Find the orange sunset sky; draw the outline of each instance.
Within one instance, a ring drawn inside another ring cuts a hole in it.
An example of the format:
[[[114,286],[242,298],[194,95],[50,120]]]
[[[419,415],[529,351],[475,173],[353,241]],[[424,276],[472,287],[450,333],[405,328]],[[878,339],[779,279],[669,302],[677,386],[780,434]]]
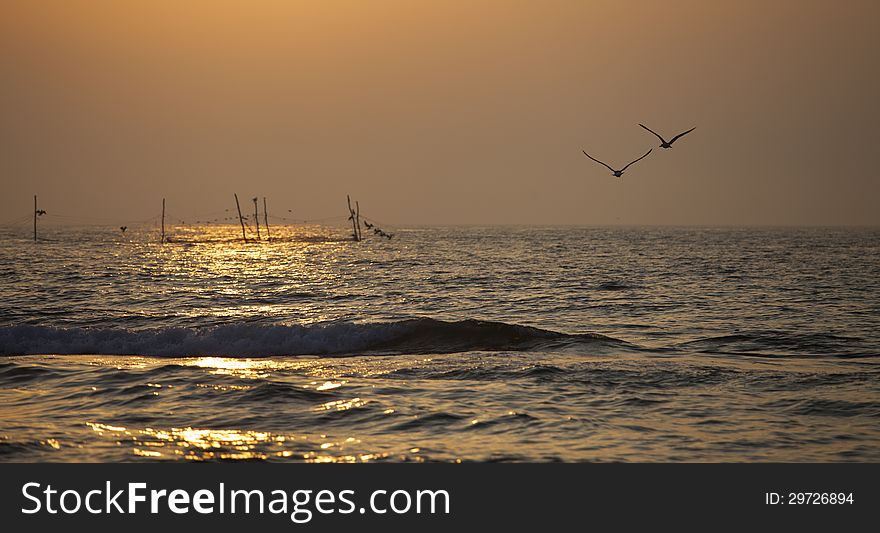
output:
[[[880,224],[877,142],[880,133],[879,2],[869,1],[533,1],[316,1],[275,0],[3,1],[0,5],[0,106],[0,173],[3,183],[0,207],[4,219],[31,213],[34,193],[47,211],[75,216],[96,214],[122,222],[156,215],[163,195],[178,213],[213,211],[234,206],[232,195],[269,197],[270,211],[292,210],[304,220],[345,214],[345,194],[357,198],[374,217],[394,223],[653,224]],[[619,167],[653,146],[655,152],[618,179],[582,155],[581,150]],[[664,152],[638,122],[670,136],[696,125],[697,129]]]

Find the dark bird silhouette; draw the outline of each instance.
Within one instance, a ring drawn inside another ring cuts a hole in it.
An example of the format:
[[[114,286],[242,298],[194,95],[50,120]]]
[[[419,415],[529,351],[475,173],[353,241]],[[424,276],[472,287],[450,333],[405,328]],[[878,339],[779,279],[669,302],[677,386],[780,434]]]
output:
[[[121,226],[120,229],[123,233],[127,230],[127,226]]]
[[[632,161],[622,168],[623,169],[617,170],[613,169],[613,168],[605,163],[594,158],[582,150],[585,155],[592,160],[596,162],[601,164],[611,170],[613,176],[617,177],[621,177],[624,172],[629,166],[646,157],[653,151],[650,148],[644,155]]]
[[[366,228],[367,227],[369,229],[373,228],[373,224],[369,223],[368,221],[364,220],[363,222]]]
[[[47,212],[44,210],[41,209],[36,211],[37,216],[41,216],[46,214]]]
[[[678,139],[683,136],[689,133],[695,129],[695,127],[677,135],[667,142],[664,138],[643,124],[639,124],[641,127],[650,132],[660,139],[661,142],[660,147],[666,149],[671,148],[673,143]]]

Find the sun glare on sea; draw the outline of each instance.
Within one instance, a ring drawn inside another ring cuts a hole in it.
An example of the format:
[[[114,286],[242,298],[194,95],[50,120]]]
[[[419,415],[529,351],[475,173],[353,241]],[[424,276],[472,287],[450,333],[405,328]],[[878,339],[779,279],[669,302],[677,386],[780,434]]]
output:
[[[305,462],[326,463],[342,463],[367,462],[387,457],[388,453],[345,453],[346,448],[360,444],[360,440],[354,437],[333,440],[326,435],[310,436],[247,430],[195,428],[191,427],[160,429],[151,427],[137,429],[91,422],[85,424],[98,435],[117,439],[119,445],[128,444],[134,456],[159,459],[183,459],[193,461],[218,460],[264,460],[272,458],[298,458]]]

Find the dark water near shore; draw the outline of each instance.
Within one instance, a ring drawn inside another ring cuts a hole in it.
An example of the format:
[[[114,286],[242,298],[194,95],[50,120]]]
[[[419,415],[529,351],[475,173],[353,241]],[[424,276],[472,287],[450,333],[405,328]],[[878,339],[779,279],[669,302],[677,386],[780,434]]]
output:
[[[315,226],[275,227],[272,243],[237,243],[234,226],[175,227],[174,242],[159,245],[153,230],[94,228],[45,228],[41,243],[28,242],[26,230],[0,229],[0,461],[94,461],[244,459],[316,461],[485,461],[878,461],[880,452],[880,230],[869,228],[542,228],[492,227],[400,228],[394,238],[347,242],[343,230]]]

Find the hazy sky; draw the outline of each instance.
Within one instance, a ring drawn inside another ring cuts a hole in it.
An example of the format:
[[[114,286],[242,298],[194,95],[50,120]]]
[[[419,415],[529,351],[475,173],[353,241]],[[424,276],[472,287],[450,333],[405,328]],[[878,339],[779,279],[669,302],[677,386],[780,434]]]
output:
[[[271,211],[312,219],[345,214],[345,194],[359,199],[365,212],[386,223],[747,224],[880,224],[877,148],[880,135],[880,3],[872,0],[622,1],[299,1],[290,0],[4,1],[0,5],[0,130],[1,220],[30,213],[33,193],[51,213],[136,220],[157,215],[163,195],[175,213],[204,213],[234,206],[233,191],[243,198],[268,196]],[[654,153],[618,179],[580,153],[583,149],[613,165],[622,165],[654,146]],[[696,125],[697,129],[664,152],[638,122],[670,136]]]

